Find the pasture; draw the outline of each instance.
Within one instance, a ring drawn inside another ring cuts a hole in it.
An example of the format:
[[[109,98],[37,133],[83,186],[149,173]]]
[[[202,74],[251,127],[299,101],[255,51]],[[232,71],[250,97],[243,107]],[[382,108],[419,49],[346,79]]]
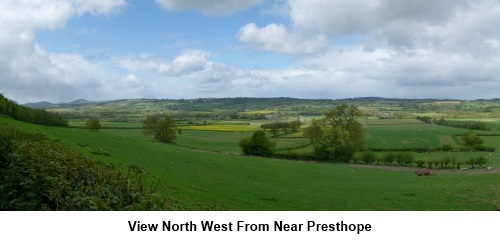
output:
[[[434,124],[412,123],[405,120],[400,123],[396,120],[391,120],[390,124],[385,121],[371,122],[373,123],[364,125],[366,132],[366,139],[365,146],[368,148],[402,148],[425,147],[435,148],[447,144],[455,145],[450,136],[464,133],[466,130],[456,128],[433,125]]]
[[[383,169],[369,166],[307,162],[241,156],[236,154],[238,148],[229,143],[251,134],[243,132],[224,132],[185,130],[178,140],[179,144],[202,147],[207,150],[158,143],[150,136],[143,136],[141,130],[125,129],[104,129],[97,132],[91,132],[86,129],[46,127],[19,122],[10,119],[0,118],[0,123],[8,123],[32,131],[38,131],[61,140],[76,149],[91,157],[121,167],[125,172],[130,164],[143,167],[149,174],[150,179],[162,182],[158,199],[166,198],[169,209],[176,210],[494,210],[500,208],[500,174],[496,172],[477,171],[473,172],[445,171],[427,177],[417,177],[411,169],[400,168],[394,169]],[[291,139],[293,143],[285,142],[278,145],[292,145],[301,144],[303,140]],[[105,150],[109,155],[92,154],[92,150]],[[388,135],[397,136],[388,128]],[[431,132],[426,129],[421,132]]]

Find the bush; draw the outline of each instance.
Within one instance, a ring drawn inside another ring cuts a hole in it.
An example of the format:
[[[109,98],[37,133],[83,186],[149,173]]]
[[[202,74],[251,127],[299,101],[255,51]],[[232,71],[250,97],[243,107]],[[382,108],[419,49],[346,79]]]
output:
[[[486,165],[487,159],[485,157],[481,156],[476,158],[471,158],[465,163],[471,165],[472,168],[478,167],[482,167],[485,163]]]
[[[284,159],[293,160],[312,161],[316,160],[316,157],[311,153],[306,153],[288,152],[278,152],[273,155],[273,157]]]
[[[51,140],[39,134],[34,134],[21,131],[16,128],[2,126],[0,133],[0,210],[146,210],[159,209],[152,199],[157,186],[148,191],[145,187],[143,173],[131,172],[127,175],[109,165],[103,164],[87,157],[69,148],[63,143]]]
[[[475,160],[475,164],[479,167],[481,167],[487,163],[487,159],[485,157],[481,156],[479,158],[478,156]]]
[[[412,165],[413,161],[414,158],[412,153],[406,152],[407,153],[402,153],[400,154],[404,164],[410,166]]]
[[[444,164],[445,167],[448,167],[448,164],[452,162],[452,161],[451,157],[447,156],[446,156],[442,158],[441,163]]]
[[[390,165],[395,162],[396,157],[394,153],[386,153],[383,158],[383,163],[386,165]]]
[[[86,123],[86,128],[92,131],[98,131],[101,127],[100,121],[99,120],[95,118],[93,118],[89,119]]]
[[[406,165],[411,166],[413,162],[413,154],[408,152],[404,152],[406,153],[396,153],[392,155],[394,155],[394,159],[398,164],[398,165],[402,166]]]
[[[419,167],[423,167],[425,163],[425,161],[423,160],[418,160],[414,161],[417,165]]]
[[[447,144],[443,145],[442,144],[441,149],[442,151],[447,152],[453,151],[454,149],[451,145]]]
[[[362,154],[361,159],[364,163],[369,164],[373,164],[377,159],[377,155],[375,153],[371,152],[366,152]]]
[[[259,130],[252,135],[252,137],[242,139],[239,143],[240,148],[241,148],[244,155],[265,156],[271,156],[274,152],[276,144],[275,142],[271,141],[263,130]]]

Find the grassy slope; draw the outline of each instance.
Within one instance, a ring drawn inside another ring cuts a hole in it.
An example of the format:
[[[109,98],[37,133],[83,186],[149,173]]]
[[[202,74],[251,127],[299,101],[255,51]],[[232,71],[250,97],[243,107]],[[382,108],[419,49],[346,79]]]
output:
[[[0,122],[6,122],[22,127],[27,130],[40,131],[61,139],[95,158],[126,168],[130,164],[140,165],[149,171],[156,180],[160,179],[165,182],[161,189],[162,194],[169,197],[171,207],[186,210],[222,209],[227,210],[492,210],[500,208],[500,173],[476,174],[460,172],[441,173],[435,176],[417,177],[411,171],[383,170],[346,165],[312,163],[238,156],[198,151],[187,148],[157,143],[132,130],[102,130],[96,133],[81,129],[51,128],[27,124],[0,118]],[[90,150],[102,148],[112,154],[108,157],[90,154]]]

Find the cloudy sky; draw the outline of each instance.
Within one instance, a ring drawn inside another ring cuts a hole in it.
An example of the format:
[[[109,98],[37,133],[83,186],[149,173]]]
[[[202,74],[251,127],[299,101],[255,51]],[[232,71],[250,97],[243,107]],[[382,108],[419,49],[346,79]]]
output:
[[[55,102],[79,99],[102,100],[135,98],[255,97],[344,98],[372,96],[406,98],[448,98],[471,99],[500,97],[500,0],[218,0],[0,0],[0,93],[21,103],[45,100]]]

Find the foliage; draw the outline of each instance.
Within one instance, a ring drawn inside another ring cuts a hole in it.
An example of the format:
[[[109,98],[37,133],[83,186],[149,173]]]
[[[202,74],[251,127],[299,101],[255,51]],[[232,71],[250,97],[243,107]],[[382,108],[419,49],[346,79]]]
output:
[[[143,131],[144,135],[150,135],[152,134],[156,137],[158,130],[158,125],[160,120],[160,116],[158,115],[155,115],[151,116],[147,116],[146,118],[143,122]]]
[[[449,165],[452,161],[452,158],[449,156],[444,156],[441,161],[442,164],[446,167],[448,167],[448,163]]]
[[[104,164],[88,158],[66,146],[62,142],[51,140],[40,134],[27,133],[10,126],[3,126],[0,130],[0,195],[0,210],[149,210],[158,208],[151,199],[157,187],[147,190],[141,173],[131,172],[127,175],[109,165]]]
[[[322,136],[322,131],[321,127],[318,122],[314,119],[313,118],[311,125],[305,128],[303,133],[304,137],[309,138],[312,144],[320,140]]]
[[[482,138],[478,137],[474,131],[468,131],[461,136],[461,140],[462,140],[465,146],[470,147],[478,147],[482,145],[484,141],[483,140]]]
[[[252,135],[252,137],[243,139],[239,142],[239,146],[240,146],[244,155],[263,156],[271,156],[274,152],[276,144],[275,142],[271,141],[263,130],[259,130]]]
[[[377,159],[377,155],[375,153],[371,152],[365,152],[364,154],[363,152],[361,159],[364,163],[369,164],[373,164]]]
[[[394,153],[386,153],[383,157],[383,163],[386,165],[390,165],[395,162],[396,158],[396,154]]]
[[[86,123],[86,128],[92,131],[97,131],[101,128],[101,124],[99,120],[95,118],[93,118],[89,119]]]
[[[354,106],[349,106],[344,104],[336,107],[336,109],[330,111],[325,114],[325,118],[319,120],[319,125],[321,126],[322,132],[321,138],[314,146],[315,153],[320,159],[333,161],[336,162],[349,162],[356,151],[361,149],[364,141],[364,132],[360,123],[356,119],[363,114]]]
[[[165,143],[170,143],[175,140],[177,136],[176,131],[177,127],[174,120],[169,116],[162,118],[157,115],[152,116],[148,116],[143,122],[143,133],[146,135],[153,134],[156,140]]]
[[[278,152],[273,154],[273,157],[276,158],[291,160],[312,161],[316,161],[316,157],[312,154],[314,153],[304,153],[292,152],[288,151],[286,152]]]
[[[157,130],[155,138],[159,141],[165,143],[170,143],[174,141],[176,137],[176,130],[177,128],[175,123],[172,118],[168,116],[158,122]]]
[[[407,165],[411,166],[413,162],[413,157],[412,153],[408,152],[403,152],[405,153],[394,153],[394,158],[398,165],[402,166]]]
[[[428,116],[417,116],[417,119],[425,123],[430,124],[432,123],[432,118]]]
[[[290,130],[293,132],[297,131],[297,129],[302,125],[302,121],[301,123],[299,119],[291,122],[275,122],[266,124],[262,124],[260,127],[264,130],[269,130],[275,137],[278,133],[278,132],[282,131],[287,134],[288,130]]]
[[[45,110],[29,108],[18,104],[6,98],[0,94],[0,115],[4,115],[20,121],[37,124],[53,126],[68,126],[67,120],[65,119],[59,114],[45,111]]]
[[[487,159],[485,157],[481,156],[476,158],[471,158],[465,163],[471,165],[472,168],[478,167],[482,167],[483,165],[487,163]]]
[[[490,130],[490,129],[485,123],[481,122],[454,122],[448,121],[443,118],[442,118],[438,120],[434,120],[434,123],[438,125],[448,126],[453,127],[466,129],[477,130]]]

